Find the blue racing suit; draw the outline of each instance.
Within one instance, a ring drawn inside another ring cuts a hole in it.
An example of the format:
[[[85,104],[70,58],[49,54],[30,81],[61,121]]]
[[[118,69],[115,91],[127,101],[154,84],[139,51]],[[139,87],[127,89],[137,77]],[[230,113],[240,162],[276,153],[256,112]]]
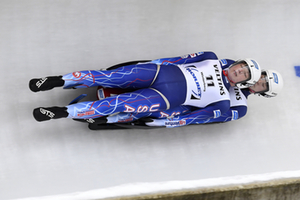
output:
[[[109,123],[116,123],[131,122],[136,120],[142,118],[148,117],[153,119],[153,122],[146,123],[147,125],[152,126],[162,126],[173,127],[180,126],[183,124],[187,124],[186,119],[192,117],[188,114],[197,109],[196,107],[182,105],[175,108],[164,111],[159,111],[151,113],[120,113],[117,115],[107,117]],[[188,124],[198,124],[217,123],[230,121],[239,119],[246,115],[247,111],[247,97],[251,94],[247,88],[242,90],[236,87],[229,87],[230,99],[230,109],[225,113],[219,117],[215,118],[208,118],[204,119],[199,116],[194,117],[192,120],[190,119]],[[172,64],[176,60],[182,60],[179,58],[166,58],[157,60],[150,62],[163,63],[161,62],[167,63],[170,59]],[[219,61],[222,63],[222,68],[226,69],[230,65],[235,62],[232,60],[226,60],[224,59]]]
[[[66,106],[69,114],[68,118],[83,119],[96,118],[104,116],[109,116],[116,113],[120,113],[119,116],[123,115],[140,116],[147,116],[155,117],[155,115],[170,116],[179,114],[175,122],[164,124],[167,126],[180,126],[189,124],[202,123],[212,120],[217,119],[227,113],[230,108],[230,93],[229,95],[230,84],[222,70],[226,68],[235,61],[229,60],[219,60],[213,52],[198,52],[200,53],[190,54],[185,56],[153,60],[147,63],[125,66],[112,70],[93,70],[79,71],[67,74],[62,77],[65,82],[64,88],[83,88],[102,85],[103,87],[114,88],[134,89],[135,91],[96,101],[81,102]]]

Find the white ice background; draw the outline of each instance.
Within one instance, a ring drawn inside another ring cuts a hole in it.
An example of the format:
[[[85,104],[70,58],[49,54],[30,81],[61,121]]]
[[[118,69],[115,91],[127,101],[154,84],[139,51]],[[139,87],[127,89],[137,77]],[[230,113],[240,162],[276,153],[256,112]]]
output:
[[[126,184],[145,183],[157,183],[173,181],[193,181],[223,177],[244,176],[277,172],[296,171],[300,169],[300,151],[299,90],[300,78],[295,75],[294,66],[300,65],[300,1],[294,0],[129,0],[0,0],[0,65],[1,69],[0,108],[0,199],[10,199],[67,194],[115,187]],[[200,51],[213,51],[221,58],[237,59],[250,57],[256,59],[263,68],[277,70],[283,75],[285,83],[284,88],[277,98],[267,99],[251,95],[248,102],[249,108],[247,115],[240,120],[223,124],[189,126],[171,129],[100,131],[89,131],[85,125],[69,119],[61,119],[39,123],[32,118],[32,109],[41,106],[64,106],[80,94],[86,93],[90,96],[86,99],[95,99],[95,89],[64,90],[60,88],[45,92],[33,93],[28,89],[28,82],[31,78],[53,75],[60,75],[79,70],[105,68],[118,63],[133,60],[177,56]]]

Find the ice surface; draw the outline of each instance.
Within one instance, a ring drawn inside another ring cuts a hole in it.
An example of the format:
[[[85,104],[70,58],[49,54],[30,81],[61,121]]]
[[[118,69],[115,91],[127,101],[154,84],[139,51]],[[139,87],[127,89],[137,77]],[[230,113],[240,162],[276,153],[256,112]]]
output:
[[[168,0],[141,1],[137,0],[113,0],[109,1],[79,0],[22,0],[1,0],[0,5],[0,64],[2,72],[0,95],[1,108],[0,151],[0,199],[9,199],[66,194],[113,187],[126,184],[163,182],[176,180],[185,181],[299,170],[300,160],[296,152],[300,151],[299,95],[300,78],[295,75],[294,66],[300,66],[299,50],[300,15],[299,10],[300,2],[295,0],[287,1],[280,0],[240,1],[227,0],[216,2],[208,0],[201,1],[193,0],[178,1]],[[205,50],[213,51],[221,58],[238,59],[248,57],[255,58],[263,68],[274,69],[282,73],[285,83],[284,89],[278,97],[271,99],[265,99],[255,96],[248,98],[249,109],[246,117],[237,121],[224,124],[203,125],[161,130],[90,131],[84,124],[67,119],[62,119],[39,123],[32,118],[32,109],[41,106],[64,106],[82,93],[87,93],[90,99],[96,98],[94,89],[63,90],[59,88],[47,92],[33,93],[27,88],[30,78],[64,74],[79,70],[105,68],[118,63],[132,60],[149,59],[187,54]]]

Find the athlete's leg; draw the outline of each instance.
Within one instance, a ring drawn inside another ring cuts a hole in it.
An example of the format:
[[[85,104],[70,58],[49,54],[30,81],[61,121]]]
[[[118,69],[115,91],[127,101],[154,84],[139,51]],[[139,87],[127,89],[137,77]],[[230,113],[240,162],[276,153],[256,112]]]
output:
[[[183,104],[185,102],[186,96],[187,85],[186,80],[182,72],[177,66],[167,65],[161,65],[160,70],[157,77],[155,81],[151,87],[159,91],[166,98],[169,103],[169,107],[166,109],[174,108],[178,106]]]
[[[34,116],[37,121],[43,121],[51,119],[62,118],[87,119],[93,118],[97,118],[113,114],[119,112],[141,113],[148,112],[155,112],[161,110],[165,110],[167,107],[165,100],[160,93],[155,90],[150,88],[141,89],[134,92],[121,94],[113,97],[109,97],[105,99],[97,101],[82,102],[74,104],[69,105],[65,107],[36,108],[34,112]]]
[[[121,94],[115,97],[110,97],[103,100],[98,101],[94,102],[85,102],[67,106],[68,107],[69,117],[74,118],[95,118],[110,115],[114,113],[120,112],[139,113],[149,112],[151,113],[164,110],[173,109],[173,111],[166,114],[174,115],[187,109],[179,106],[185,101],[186,93],[186,81],[180,69],[176,66],[164,66],[162,65],[157,76],[153,84],[153,88],[141,89],[134,92],[129,93]],[[143,71],[147,65],[141,65]],[[129,85],[135,86],[135,82],[132,82]],[[115,79],[108,79],[109,83],[110,81]],[[151,63],[148,67],[153,66]],[[112,83],[110,85],[106,85],[106,87],[110,86]],[[141,85],[140,82],[137,86]],[[102,85],[106,83],[101,83]]]
[[[152,83],[154,79],[158,69],[158,65],[149,63],[147,64],[131,65],[118,68],[114,70],[102,71],[84,71],[71,73],[63,76],[63,78],[65,81],[64,88],[74,87],[77,88],[83,88],[97,86],[101,86],[111,88],[142,88],[149,87]]]
[[[35,92],[39,91],[43,91],[51,89],[55,87],[59,87],[63,86],[65,88],[84,88],[96,86],[100,86],[114,88],[133,88],[133,89],[149,87],[155,79],[158,73],[159,69],[159,65],[149,63],[145,64],[131,65],[122,67],[112,70],[103,71],[99,70],[79,71],[67,74],[63,76],[49,77],[42,78],[38,79],[32,79],[29,84],[31,90]]]

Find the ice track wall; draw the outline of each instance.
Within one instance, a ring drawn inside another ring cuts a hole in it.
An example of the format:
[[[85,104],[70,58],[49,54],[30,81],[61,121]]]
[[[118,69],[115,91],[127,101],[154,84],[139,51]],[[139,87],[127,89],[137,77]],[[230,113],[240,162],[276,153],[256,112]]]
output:
[[[213,199],[223,199],[228,200],[237,199],[262,200],[266,199],[273,200],[277,199],[280,200],[286,199],[293,200],[299,199],[300,195],[300,171],[290,171],[286,172],[282,172],[244,176],[224,177],[209,179],[186,181],[174,181],[154,183],[135,183],[106,188],[78,193],[60,195],[44,197],[21,199],[24,200],[48,200],[53,199],[60,200],[93,199],[130,200],[149,199],[169,200],[192,199],[208,200]]]

